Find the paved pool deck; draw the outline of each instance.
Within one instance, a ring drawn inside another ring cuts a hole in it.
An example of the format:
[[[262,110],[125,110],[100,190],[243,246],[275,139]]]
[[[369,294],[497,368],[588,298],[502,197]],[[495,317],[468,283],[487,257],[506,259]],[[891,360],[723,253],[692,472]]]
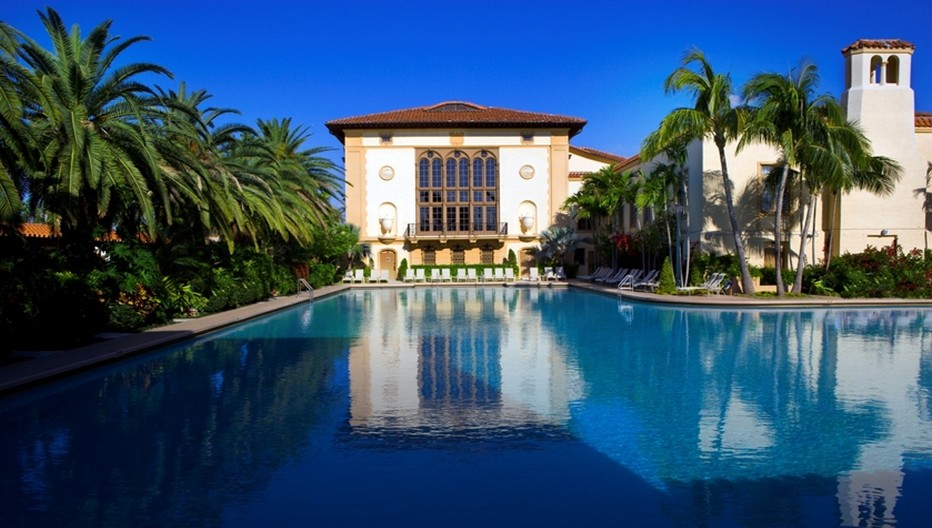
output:
[[[0,367],[0,394],[5,394],[64,377],[71,374],[152,350],[309,301],[311,297],[307,291],[296,295],[277,297],[251,305],[194,319],[180,320],[174,323],[137,333],[112,335],[102,341],[70,350],[41,352],[21,361]],[[635,292],[583,281],[570,280],[557,282],[513,282],[478,283],[484,287],[524,287],[557,288],[573,287],[608,295],[613,295],[630,301],[696,306],[746,308],[881,307],[932,307],[932,300],[882,299],[856,299],[852,300],[829,297],[762,298],[724,295],[664,296],[646,292]],[[392,281],[387,283],[339,284],[315,290],[312,298],[319,299],[353,288],[404,288],[477,286],[477,283],[416,283]]]

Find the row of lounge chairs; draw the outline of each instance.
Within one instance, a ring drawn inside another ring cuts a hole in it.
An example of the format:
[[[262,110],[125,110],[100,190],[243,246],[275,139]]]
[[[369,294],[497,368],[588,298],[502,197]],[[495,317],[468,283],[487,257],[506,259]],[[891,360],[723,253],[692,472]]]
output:
[[[516,282],[517,280],[514,269],[510,267],[499,267],[495,268],[483,268],[481,278],[475,268],[457,268],[455,278],[449,268],[435,268],[430,270],[429,277],[424,268],[407,269],[402,281],[411,283],[426,282],[436,283],[451,282],[473,283],[484,282]],[[347,271],[343,279],[343,283],[357,283],[390,282],[389,270],[373,271],[369,278],[365,277],[363,268]],[[542,275],[536,267],[531,267],[527,278],[520,280],[535,282],[543,280],[548,281],[565,280],[566,276],[563,267],[545,267]]]
[[[457,269],[455,279],[449,268],[435,268],[430,270],[429,282],[438,283],[449,282],[479,282],[480,279],[475,268],[461,268]],[[516,277],[513,268],[507,267],[505,268],[485,268],[481,277],[481,282],[516,282]],[[407,269],[403,282],[428,282],[428,278],[425,269],[421,268],[415,269]]]
[[[360,283],[389,282],[391,277],[389,270],[380,270],[372,272],[369,277],[365,277],[364,270],[362,269],[348,270],[343,278],[343,283]]]
[[[637,269],[623,269],[615,270],[603,267],[591,275],[578,277],[581,279],[616,287],[621,290],[634,290],[638,289],[655,290],[659,284],[659,272],[655,270],[647,272]],[[720,294],[727,288],[726,273],[713,273],[703,284],[696,286],[678,287],[677,291],[681,293],[713,293]]]
[[[656,287],[656,281],[659,271],[650,271],[646,272],[639,269],[622,269],[614,270],[604,267],[598,269],[591,275],[578,277],[581,279],[616,287],[620,289],[633,289],[636,287]]]

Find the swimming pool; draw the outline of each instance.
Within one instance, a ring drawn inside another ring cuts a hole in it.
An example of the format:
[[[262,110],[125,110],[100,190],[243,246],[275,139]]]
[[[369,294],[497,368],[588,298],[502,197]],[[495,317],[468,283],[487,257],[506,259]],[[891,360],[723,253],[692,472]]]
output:
[[[719,310],[641,305],[576,290],[496,287],[350,291],[27,392],[0,399],[0,526],[239,526],[324,525],[565,526],[569,525],[752,526],[924,525],[932,509],[932,310]]]

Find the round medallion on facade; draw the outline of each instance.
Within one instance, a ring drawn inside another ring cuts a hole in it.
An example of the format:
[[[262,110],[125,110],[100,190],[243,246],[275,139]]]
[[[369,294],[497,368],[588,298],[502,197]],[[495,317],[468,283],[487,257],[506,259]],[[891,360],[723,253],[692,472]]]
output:
[[[394,171],[393,167],[387,165],[380,168],[379,174],[380,178],[384,180],[391,180],[394,176]]]
[[[523,165],[519,170],[520,176],[525,179],[531,179],[535,174],[535,170],[533,166],[529,165]]]

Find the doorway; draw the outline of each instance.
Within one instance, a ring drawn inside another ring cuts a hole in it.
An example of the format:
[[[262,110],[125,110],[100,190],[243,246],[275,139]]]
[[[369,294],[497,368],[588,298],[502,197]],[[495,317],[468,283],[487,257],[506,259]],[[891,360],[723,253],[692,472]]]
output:
[[[397,270],[396,267],[396,252],[393,250],[384,250],[379,253],[379,270],[385,270],[389,271],[391,276],[395,275]]]

